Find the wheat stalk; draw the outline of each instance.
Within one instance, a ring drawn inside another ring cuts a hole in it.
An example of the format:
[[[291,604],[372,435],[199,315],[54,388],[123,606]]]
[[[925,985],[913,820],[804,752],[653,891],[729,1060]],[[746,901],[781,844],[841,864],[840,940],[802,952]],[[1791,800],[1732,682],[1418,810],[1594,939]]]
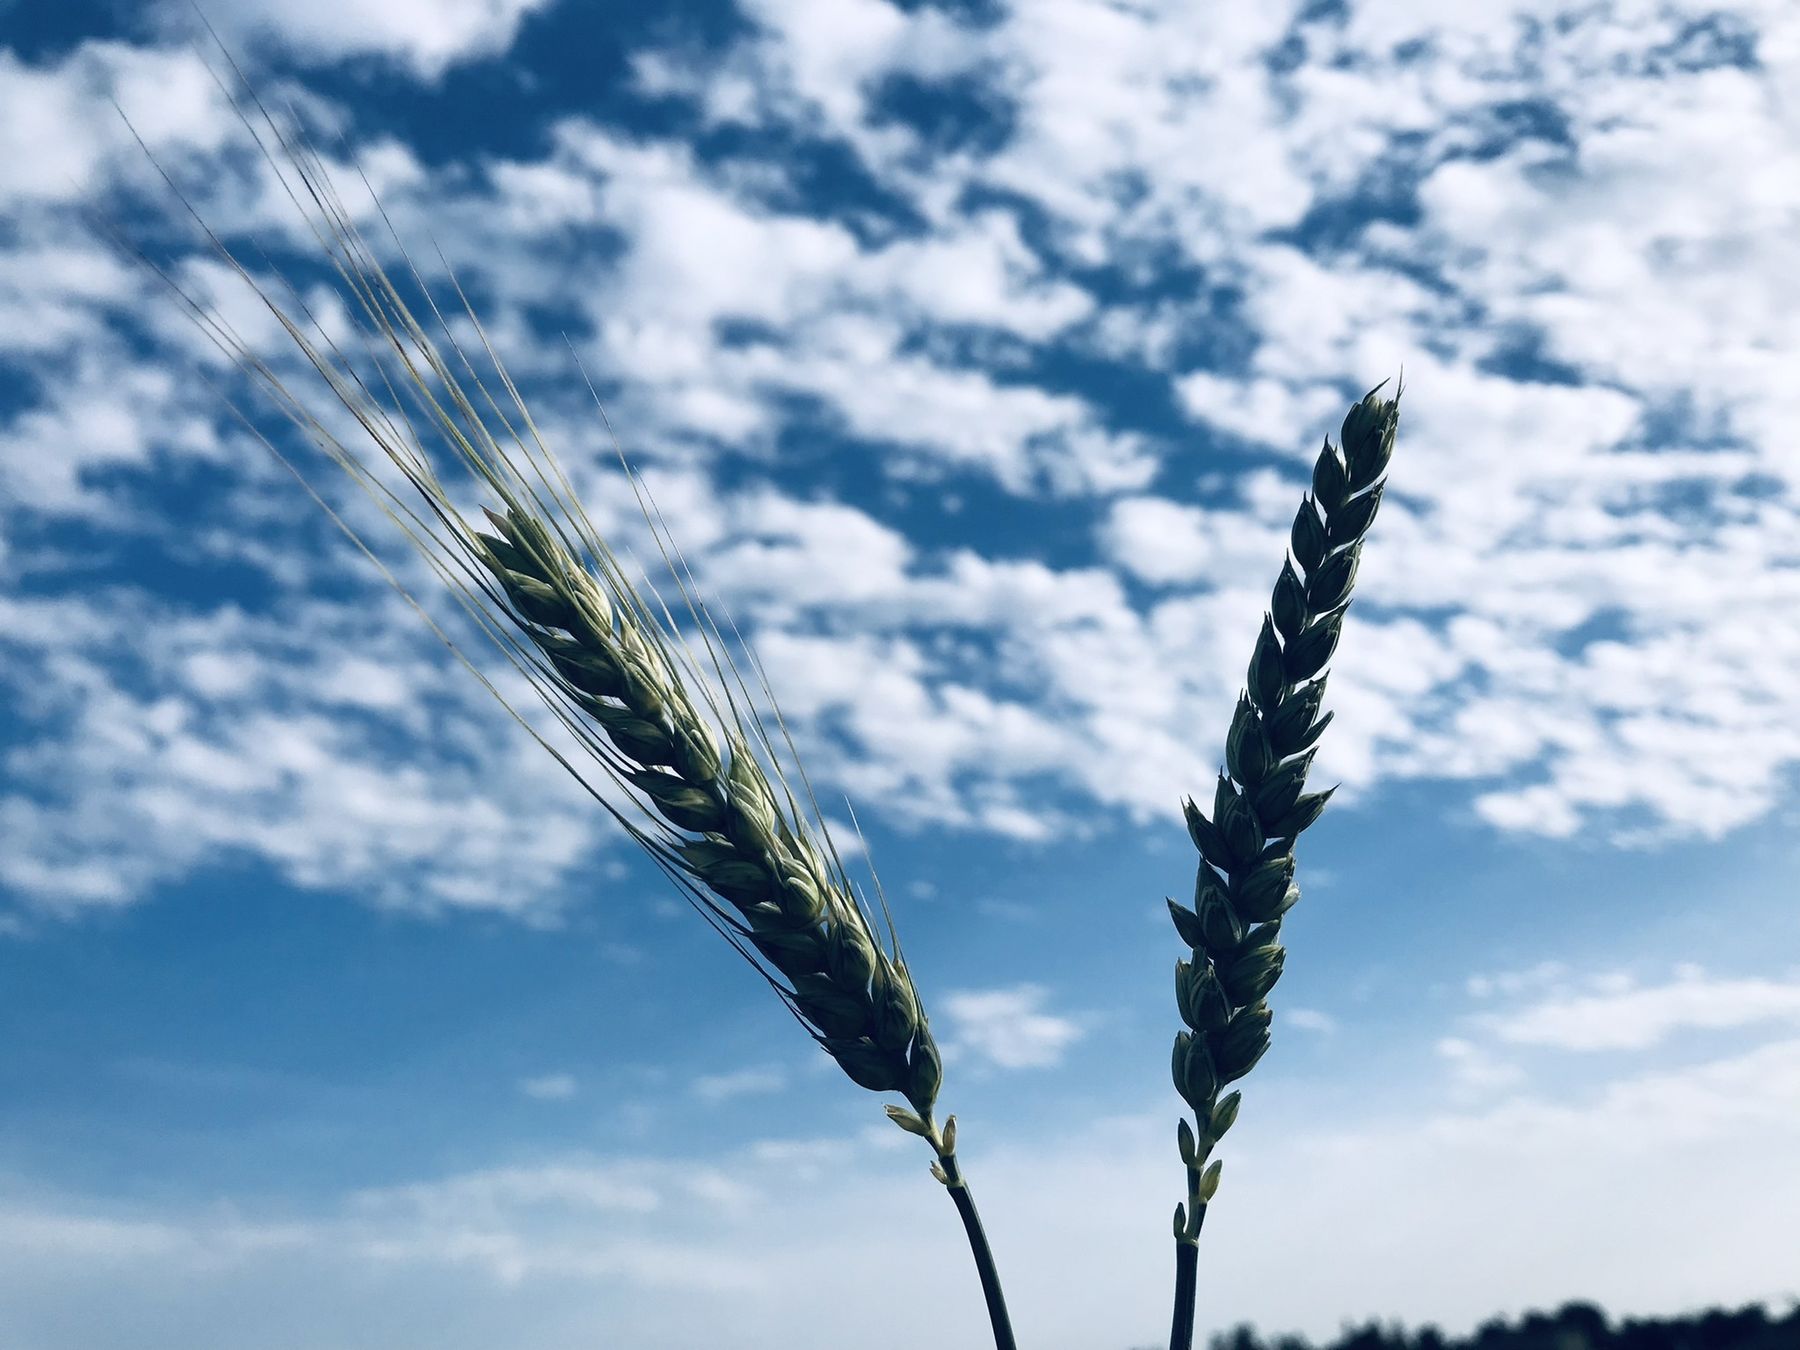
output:
[[[159,163],[156,167],[224,263],[251,289],[412,493],[397,491],[219,317],[161,268],[156,269],[210,338],[301,432],[369,493],[574,739],[602,780],[531,731],[642,847],[697,909],[763,977],[809,1034],[858,1086],[903,1095],[909,1105],[885,1107],[897,1126],[926,1140],[936,1155],[931,1170],[953,1198],[977,1264],[998,1350],[1015,1345],[992,1257],[956,1156],[956,1118],[934,1119],[943,1063],[884,902],[886,948],[849,881],[775,709],[772,716],[811,811],[810,824],[722,628],[691,587],[692,576],[642,484],[619,458],[711,667],[711,679],[654,589],[647,599],[594,527],[452,273],[452,284],[501,392],[496,396],[454,334],[391,226],[387,227],[434,321],[429,330],[375,256],[310,144],[281,128],[249,91],[256,118],[226,89],[266,161],[305,218],[337,278],[374,378],[358,369],[293,291],[284,303],[204,223]],[[491,532],[471,527],[435,470],[428,439],[457,462],[497,509],[485,509]],[[309,492],[372,560],[368,545],[294,469]],[[240,412],[243,422],[292,470],[295,466]],[[619,795],[638,806],[642,824],[613,803]],[[476,669],[450,638],[425,616],[465,666]],[[475,673],[523,725],[530,726],[484,676]],[[763,699],[774,700],[750,655]],[[425,612],[383,566],[408,603]]]
[[[1272,1013],[1265,1000],[1283,972],[1286,952],[1279,940],[1284,916],[1301,898],[1294,879],[1296,837],[1317,820],[1334,790],[1306,794],[1305,778],[1332,713],[1320,715],[1328,663],[1338,645],[1365,537],[1380,504],[1397,427],[1400,384],[1392,398],[1380,398],[1380,384],[1352,406],[1341,427],[1342,454],[1326,438],[1290,533],[1290,547],[1259,634],[1226,741],[1226,769],[1219,774],[1210,818],[1189,798],[1183,808],[1192,841],[1200,853],[1193,908],[1167,901],[1177,931],[1192,952],[1176,966],[1177,1005],[1185,1027],[1174,1039],[1172,1072],[1176,1089],[1195,1113],[1195,1126],[1184,1117],[1178,1124],[1178,1147],[1187,1175],[1188,1196],[1173,1212],[1178,1270],[1170,1350],[1188,1350],[1192,1345],[1198,1238],[1207,1208],[1220,1183],[1222,1161],[1207,1159],[1238,1116],[1241,1092],[1220,1090],[1249,1073],[1269,1047]]]

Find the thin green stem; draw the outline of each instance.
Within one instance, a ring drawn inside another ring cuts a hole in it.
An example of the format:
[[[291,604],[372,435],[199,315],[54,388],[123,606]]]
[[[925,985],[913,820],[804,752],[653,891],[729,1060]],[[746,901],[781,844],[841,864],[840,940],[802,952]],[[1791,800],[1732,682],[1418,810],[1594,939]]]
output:
[[[1172,1350],[1191,1350],[1194,1329],[1197,1275],[1197,1244],[1179,1240],[1176,1243],[1176,1274],[1175,1299],[1170,1344]]]
[[[1188,1170],[1189,1192],[1186,1229],[1176,1233],[1176,1276],[1170,1350],[1192,1350],[1196,1308],[1198,1239],[1206,1213],[1206,1205],[1200,1198],[1200,1170],[1191,1166]]]
[[[967,1183],[962,1176],[953,1153],[939,1153],[944,1183],[961,1218],[978,1272],[990,1319],[996,1350],[1016,1350],[1016,1344],[993,1256]]]

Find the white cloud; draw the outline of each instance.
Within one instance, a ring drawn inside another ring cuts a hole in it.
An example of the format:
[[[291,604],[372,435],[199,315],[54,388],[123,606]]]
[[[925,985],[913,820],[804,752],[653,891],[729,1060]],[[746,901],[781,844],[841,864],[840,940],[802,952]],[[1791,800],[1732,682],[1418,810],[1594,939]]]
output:
[[[1460,1097],[1487,1097],[1500,1090],[1518,1087],[1527,1082],[1527,1073],[1517,1065],[1500,1060],[1484,1047],[1461,1037],[1443,1037],[1436,1044],[1436,1051],[1449,1067],[1454,1088]]]
[[[110,471],[150,469],[160,448],[174,440],[196,459],[217,458],[219,441],[215,430],[180,387],[173,373],[141,365],[124,368],[89,356],[65,371],[47,404],[9,419],[0,430],[0,482],[13,498],[52,513],[118,519],[128,514],[121,503],[93,484],[92,476]]]
[[[1336,1018],[1320,1010],[1300,1007],[1283,1010],[1281,1014],[1282,1024],[1318,1035],[1327,1036],[1334,1034],[1338,1029],[1339,1024]]]
[[[579,1090],[578,1082],[571,1073],[552,1073],[539,1076],[521,1079],[518,1084],[518,1090],[524,1095],[537,1101],[565,1101],[574,1098]]]
[[[1086,401],[918,351],[910,336],[943,325],[976,324],[1039,341],[1086,316],[1093,301],[1070,282],[1049,277],[1010,214],[991,209],[944,222],[925,237],[862,241],[843,224],[776,208],[761,200],[759,177],[744,183],[702,168],[679,146],[633,142],[590,124],[563,126],[553,164],[504,169],[507,181],[528,176],[534,195],[581,202],[626,238],[625,253],[599,286],[557,297],[591,310],[600,336],[596,364],[629,378],[619,416],[645,434],[727,436],[739,450],[756,448],[774,425],[765,404],[778,391],[822,401],[852,435],[906,451],[896,468],[974,470],[994,476],[1014,492],[1088,493],[1143,485],[1155,462],[1142,438],[1108,431]],[[728,319],[761,321],[771,332],[742,344],[723,344],[713,325]]]
[[[940,1001],[952,1031],[945,1044],[946,1053],[955,1056],[969,1055],[998,1069],[1045,1068],[1058,1064],[1070,1046],[1085,1034],[1079,1020],[1042,1011],[1048,991],[1036,985],[1023,985],[1008,989],[953,992]]]
[[[788,1071],[778,1066],[754,1066],[720,1074],[699,1076],[692,1081],[690,1088],[693,1095],[710,1104],[717,1104],[743,1096],[771,1094],[781,1092],[788,1084]]]
[[[847,0],[842,4],[824,0],[756,0],[747,7],[755,20],[780,39],[772,54],[776,54],[799,92],[817,102],[831,123],[854,124],[862,112],[863,84],[875,73],[892,68],[900,53],[900,45],[910,26],[907,15],[884,0]]]
[[[1289,455],[1316,454],[1318,428],[1329,428],[1342,416],[1344,399],[1336,388],[1319,385],[1296,387],[1272,378],[1260,377],[1244,381],[1225,378],[1208,371],[1194,371],[1174,381],[1176,394],[1186,412],[1247,440],[1272,446]]]
[[[164,155],[220,149],[236,121],[226,98],[195,54],[186,50],[163,51],[113,42],[90,41],[76,47],[56,65],[27,66],[11,50],[0,50],[0,200],[13,205],[70,201],[103,182],[108,169],[141,155],[111,103],[117,102],[151,151]]]
[[[142,281],[122,263],[93,244],[71,239],[36,215],[25,215],[16,222],[18,233],[12,248],[0,253],[0,331],[4,331],[10,351],[42,357],[95,334],[96,312],[138,290]]]
[[[921,241],[902,240],[884,249],[871,260],[871,270],[882,275],[908,305],[941,322],[985,324],[1006,329],[1035,340],[1045,340],[1091,313],[1095,305],[1091,297],[1071,282],[1045,279],[1043,262],[1026,246],[1013,215],[988,209],[953,230]]]
[[[831,501],[805,502],[766,490],[737,503],[740,536],[703,559],[709,576],[726,598],[758,596],[785,606],[852,604],[896,599],[904,595],[915,552],[904,535],[859,510]]]
[[[27,905],[53,913],[127,903],[174,878],[245,849],[266,858],[299,887],[348,888],[399,908],[470,907],[547,920],[560,905],[561,880],[607,833],[591,803],[471,680],[447,678],[432,658],[429,634],[399,602],[374,589],[359,605],[304,604],[284,613],[255,616],[229,608],[194,616],[128,592],[101,592],[86,600],[9,602],[0,677],[19,691],[34,731],[11,749],[0,819],[14,845],[0,861],[0,876]],[[133,634],[133,668],[121,672],[106,657],[124,632]],[[532,856],[539,870],[523,885],[515,861]],[[358,663],[373,664],[382,678],[354,679]],[[395,762],[389,744],[411,745],[406,761]]]
[[[597,1166],[578,1163],[559,1163],[547,1165],[506,1167],[466,1173],[441,1181],[375,1188],[357,1193],[351,1203],[368,1213],[405,1212],[427,1220],[444,1218],[460,1220],[541,1206],[602,1212],[653,1213],[665,1203],[665,1187],[653,1170],[639,1166]]]
[[[1099,256],[1101,231],[1132,235],[1152,223],[1199,250],[1221,225],[1255,229],[1290,223],[1303,211],[1311,193],[1280,133],[1284,119],[1256,56],[1286,28],[1289,7],[1277,5],[1198,18],[1160,5],[1135,9],[1063,0],[1016,10],[990,37],[990,47],[1008,78],[1003,92],[1015,103],[1019,134],[982,171],[990,180],[1043,201],[1072,227],[1094,232],[1079,241]]]
[[[1114,502],[1102,532],[1102,543],[1107,553],[1143,580],[1164,583],[1191,582],[1209,575],[1214,550],[1209,535],[1222,528],[1222,522],[1209,522],[1206,511],[1165,499],[1135,496]]]
[[[1628,982],[1590,992],[1560,991],[1534,1003],[1490,1015],[1483,1021],[1490,1033],[1505,1043],[1579,1051],[1649,1050],[1682,1030],[1745,1031],[1767,1026],[1800,1023],[1800,980],[1709,976],[1699,968],[1685,968],[1664,984],[1641,985]]]
[[[857,257],[857,241],[843,226],[802,216],[757,211],[706,181],[682,155],[619,150],[589,134],[579,144],[590,159],[599,159],[611,176],[603,200],[610,224],[628,231],[632,246],[619,290],[635,302],[625,312],[641,318],[703,320],[719,317],[757,318],[785,326],[832,288],[835,277]]]
[[[850,756],[832,740],[806,745],[807,760],[840,781],[856,801],[872,804],[901,822],[953,821],[1023,838],[1039,837],[1056,819],[1045,811],[1020,810],[1010,779],[1055,770],[1069,763],[1074,742],[1046,716],[1015,700],[999,700],[952,679],[932,678],[929,662],[914,643],[898,639],[825,639],[764,632],[757,639],[759,653],[784,710],[801,718],[827,721],[843,730],[857,750]],[[959,791],[959,779],[974,785]]]
[[[1545,961],[1529,968],[1471,975],[1465,982],[1465,990],[1471,998],[1486,999],[1498,994],[1514,995],[1543,988],[1564,981],[1571,973],[1569,965],[1559,961]]]
[[[298,7],[275,0],[220,0],[206,9],[207,19],[233,44],[249,38],[273,36],[311,56],[330,60],[362,55],[387,55],[425,79],[437,79],[450,67],[475,58],[500,56],[510,47],[523,20],[548,4],[548,0],[384,0],[379,4],[365,4],[352,0],[318,0]],[[169,24],[179,25],[183,8],[170,2],[164,6]]]

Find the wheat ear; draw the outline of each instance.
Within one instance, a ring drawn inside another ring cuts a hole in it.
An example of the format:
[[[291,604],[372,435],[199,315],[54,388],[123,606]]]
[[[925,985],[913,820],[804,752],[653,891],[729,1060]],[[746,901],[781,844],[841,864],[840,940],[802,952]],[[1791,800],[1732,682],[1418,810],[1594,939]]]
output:
[[[607,607],[590,574],[531,516],[489,514],[499,535],[478,535],[485,562],[505,593],[515,621],[545,656],[568,692],[597,723],[631,766],[621,774],[667,822],[683,867],[741,913],[741,934],[789,984],[781,993],[850,1078],[870,1091],[902,1091],[914,1110],[888,1105],[885,1112],[902,1128],[926,1139],[938,1156],[931,1169],[953,1198],[975,1255],[998,1347],[1011,1350],[1012,1334],[986,1238],[955,1155],[956,1119],[951,1115],[939,1130],[932,1114],[942,1074],[941,1060],[903,958],[883,951],[848,886],[808,840],[804,820],[783,808],[741,736],[722,759],[676,673],[655,625],[640,626],[628,607]]]
[[[1342,454],[1326,439],[1292,528],[1290,547],[1257,640],[1226,742],[1226,769],[1219,775],[1210,819],[1191,799],[1183,801],[1188,828],[1200,856],[1193,908],[1167,901],[1177,931],[1192,953],[1176,965],[1176,1003],[1186,1028],[1176,1035],[1171,1064],[1175,1087],[1196,1115],[1178,1122],[1178,1146],[1187,1176],[1188,1199],[1174,1208],[1177,1273],[1171,1350],[1191,1350],[1199,1236],[1208,1204],[1219,1186],[1222,1161],[1207,1159],[1238,1116],[1241,1092],[1219,1093],[1251,1070],[1270,1046],[1271,1011],[1265,1000],[1284,970],[1285,950],[1279,940],[1283,918],[1301,897],[1294,883],[1296,837],[1317,820],[1334,790],[1306,794],[1305,778],[1332,713],[1320,715],[1327,665],[1338,644],[1365,537],[1381,500],[1398,422],[1399,382],[1392,398],[1381,398],[1379,385],[1351,408],[1341,427]]]
[[[661,599],[647,600],[594,528],[460,288],[456,293],[502,392],[490,392],[408,257],[405,261],[434,321],[428,330],[376,258],[311,146],[280,127],[250,92],[257,119],[227,90],[267,162],[304,216],[334,273],[375,378],[360,374],[290,287],[285,304],[255,278],[167,180],[220,257],[253,291],[412,492],[396,492],[223,321],[157,268],[204,331],[279,410],[375,500],[618,792],[604,792],[575,761],[537,737],[632,836],[700,912],[760,973],[819,1045],[862,1088],[903,1094],[910,1107],[885,1108],[898,1126],[925,1139],[936,1155],[931,1170],[954,1200],[976,1261],[998,1350],[1014,1345],[993,1259],[956,1157],[956,1119],[934,1120],[943,1064],[890,918],[884,950],[812,803],[818,839],[780,767],[781,758],[717,621],[691,589],[691,575],[638,478],[620,461],[712,666],[710,682]],[[485,511],[491,532],[471,528],[436,473],[426,439],[448,453],[499,509]],[[645,823],[626,817],[612,802],[620,794],[636,805]],[[780,732],[808,803],[813,800],[783,727]],[[327,506],[337,524],[373,559],[360,535]],[[246,417],[242,420],[292,470],[293,466]],[[471,671],[475,667],[434,622],[433,627]],[[766,702],[774,701],[751,657]]]

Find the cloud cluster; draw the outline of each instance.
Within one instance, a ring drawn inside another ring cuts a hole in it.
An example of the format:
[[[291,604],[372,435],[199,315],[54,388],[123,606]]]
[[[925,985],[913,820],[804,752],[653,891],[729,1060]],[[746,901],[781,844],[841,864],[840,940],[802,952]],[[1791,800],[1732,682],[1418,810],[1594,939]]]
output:
[[[547,131],[543,156],[429,169],[379,137],[361,155],[405,236],[436,239],[477,285],[491,330],[584,483],[605,490],[606,442],[544,314],[571,334],[705,583],[743,613],[820,775],[890,820],[1042,839],[1101,808],[1147,820],[1208,779],[1228,710],[1311,450],[1350,396],[1407,363],[1403,444],[1332,693],[1339,716],[1320,763],[1353,802],[1388,779],[1461,779],[1472,812],[1500,831],[1634,843],[1722,835],[1767,815],[1800,754],[1800,635],[1772,619],[1800,602],[1788,366],[1800,348],[1787,303],[1800,138],[1770,89],[1795,62],[1791,15],[1741,6],[1698,27],[1642,6],[1536,23],[1539,6],[1486,7],[1478,20],[1395,3],[1337,14],[1274,7],[1203,25],[1180,7],[1057,2],[970,20],[868,0],[842,7],[760,0],[748,31],[723,53],[646,46],[635,66],[640,95],[747,143],[571,119]],[[204,383],[176,377],[198,348],[144,278],[69,228],[68,203],[119,182],[136,151],[105,104],[116,96],[215,218],[292,243],[274,183],[235,154],[234,116],[194,57],[174,49],[91,41],[35,67],[11,62],[0,193],[23,222],[0,260],[0,312],[29,388],[0,424],[0,477],[17,512],[165,540],[166,485],[197,469],[232,481],[229,514],[286,510],[277,473],[253,467]],[[31,841],[8,883],[26,895],[125,899],[226,846],[260,852],[313,882],[421,866],[482,830],[431,807],[404,849],[343,841],[318,851],[361,861],[313,870],[287,832],[213,823],[128,876],[78,878],[71,820],[115,815],[105,772],[50,771],[76,718],[48,708],[13,764],[12,821]],[[431,28],[320,5],[280,21],[287,39],[316,58],[382,50],[423,78],[506,48],[530,6],[472,3]],[[287,592],[319,579],[284,540],[236,536],[216,504],[202,548],[237,551]],[[828,148],[855,168],[837,196],[762,143]],[[36,596],[72,594],[50,551],[12,547],[5,565]],[[275,772],[222,730],[207,743],[245,782]],[[967,135],[944,137],[907,91],[958,102]],[[342,785],[344,801],[408,797],[392,769]],[[554,869],[577,853],[579,829],[560,816],[541,844]],[[1052,546],[998,523],[1025,511],[1055,522]],[[39,658],[11,643],[6,674],[19,685]],[[515,771],[499,740],[472,774]],[[210,606],[171,594],[160,601],[202,623]],[[417,737],[395,741],[394,763],[432,753]],[[96,659],[87,687],[118,682]],[[91,764],[102,741],[60,755]],[[230,22],[275,22],[248,4]]]
[[[315,603],[263,616],[229,605],[189,614],[122,588],[85,599],[0,601],[8,679],[33,731],[7,750],[8,788],[0,794],[0,829],[17,844],[0,855],[0,882],[40,914],[124,904],[194,870],[256,856],[302,887],[348,889],[384,905],[412,909],[477,908],[548,920],[562,903],[562,878],[600,844],[596,813],[572,780],[545,771],[540,752],[473,681],[444,681],[424,627],[396,600],[372,589],[373,602]]]
[[[1762,1026],[1800,1023],[1800,979],[1738,978],[1709,977],[1699,966],[1679,967],[1672,981],[1644,985],[1626,974],[1603,980],[1586,990],[1566,988],[1541,1001],[1489,1016],[1485,1025],[1497,1039],[1510,1045],[1547,1047],[1577,1052],[1647,1050],[1684,1031],[1755,1033]]]

